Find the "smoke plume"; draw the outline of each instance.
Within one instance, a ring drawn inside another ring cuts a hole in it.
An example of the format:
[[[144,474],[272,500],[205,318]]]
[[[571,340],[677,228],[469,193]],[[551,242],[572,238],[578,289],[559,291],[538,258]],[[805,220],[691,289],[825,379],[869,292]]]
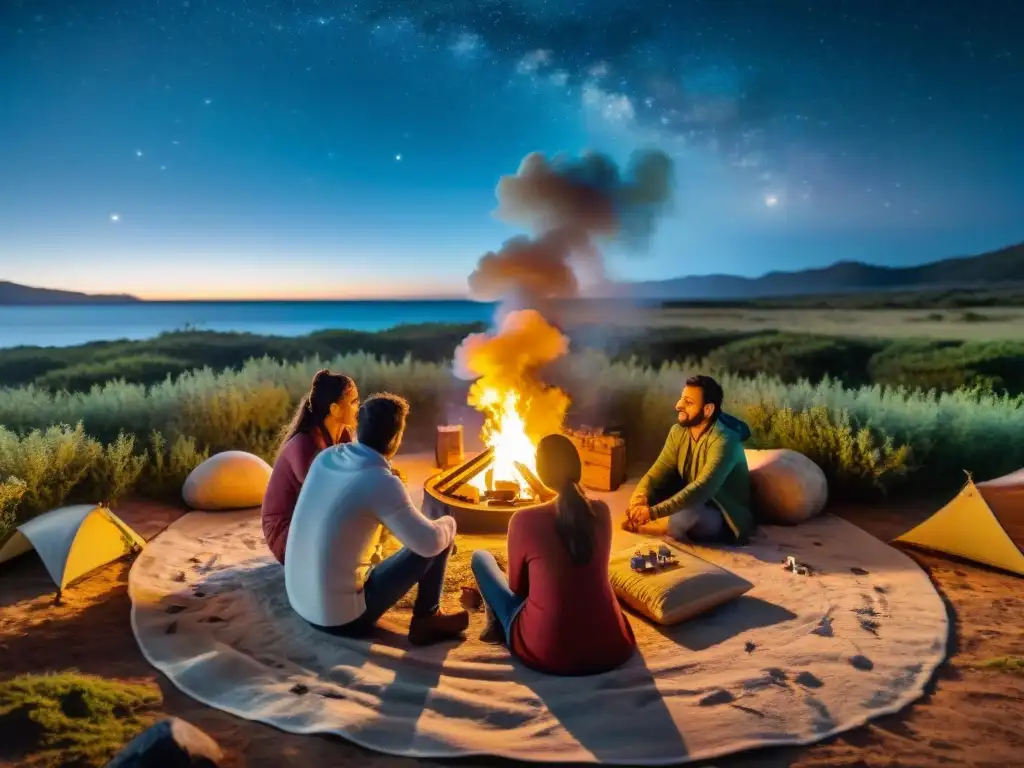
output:
[[[660,150],[634,153],[625,177],[610,157],[592,152],[575,161],[561,155],[550,161],[536,152],[524,157],[517,174],[500,178],[496,191],[498,202],[496,217],[509,223],[524,225],[535,233],[533,237],[521,236],[509,239],[499,251],[485,254],[468,280],[472,297],[483,300],[512,302],[516,306],[549,309],[551,300],[579,297],[582,293],[580,275],[601,282],[606,277],[599,241],[615,242],[630,249],[644,248],[654,230],[656,221],[670,207],[672,195],[672,161]]]
[[[493,434],[502,418],[500,407],[504,393],[515,392],[519,398],[516,408],[532,441],[561,429],[570,400],[559,388],[546,386],[541,379],[542,370],[568,353],[569,340],[555,325],[559,301],[583,296],[582,278],[603,283],[605,274],[601,243],[614,242],[633,249],[645,247],[658,219],[670,204],[672,193],[672,162],[663,152],[635,153],[625,174],[606,155],[588,154],[575,161],[560,155],[550,162],[538,152],[525,156],[516,175],[501,177],[496,190],[498,205],[494,215],[507,222],[523,225],[534,233],[509,239],[499,251],[484,254],[468,280],[473,298],[501,303],[495,330],[467,337],[455,352],[455,372],[458,377],[473,381],[467,402],[486,415],[485,434]]]
[[[569,405],[569,399],[561,390],[543,385],[538,372],[545,366],[566,355],[570,340],[535,310],[527,309],[506,314],[494,333],[471,334],[461,343],[455,354],[455,371],[460,378],[474,381],[469,393],[468,404],[487,413],[493,393],[518,392],[522,404],[521,411],[527,434],[535,441],[560,429]]]

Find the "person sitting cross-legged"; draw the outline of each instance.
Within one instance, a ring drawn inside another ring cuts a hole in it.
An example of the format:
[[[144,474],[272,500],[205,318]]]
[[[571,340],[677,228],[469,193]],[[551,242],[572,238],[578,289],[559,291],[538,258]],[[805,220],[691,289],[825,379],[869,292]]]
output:
[[[359,401],[359,394],[355,383],[350,377],[323,369],[314,376],[309,393],[303,397],[281,442],[261,507],[261,523],[267,545],[276,560],[283,564],[288,534],[299,493],[312,462],[320,452],[328,446],[350,442],[354,439],[354,427]]]
[[[748,465],[742,443],[750,436],[749,427],[742,421],[722,412],[723,390],[711,376],[699,375],[687,380],[675,408],[678,413],[678,423],[672,427],[660,456],[638,484],[632,496],[623,527],[634,532],[653,520],[667,518],[668,533],[676,539],[709,543],[742,544],[748,540],[754,526]]]
[[[390,462],[401,444],[408,410],[407,401],[393,394],[378,394],[366,399],[358,410],[356,442],[332,446],[322,451],[312,463],[300,493],[288,535],[284,567],[287,595],[292,608],[313,627],[332,634],[347,636],[364,636],[371,632],[385,612],[399,601],[414,585],[418,589],[409,630],[409,641],[416,646],[457,638],[467,627],[469,619],[465,611],[445,615],[439,609],[447,565],[456,534],[455,519],[447,515],[431,521],[415,507],[401,479],[394,472]],[[370,562],[384,524],[404,547],[375,566]]]
[[[532,669],[554,675],[587,675],[610,671],[628,661],[637,645],[632,629],[621,609],[610,584],[609,567],[613,525],[609,509],[605,502],[587,499],[579,485],[582,464],[575,446],[564,435],[554,434],[541,439],[537,449],[537,474],[543,483],[557,492],[557,497],[547,504],[517,511],[510,520],[507,543],[509,573],[507,580],[492,553],[481,549],[472,553],[471,566],[487,609],[488,622],[481,639],[492,643],[505,640],[514,656]]]

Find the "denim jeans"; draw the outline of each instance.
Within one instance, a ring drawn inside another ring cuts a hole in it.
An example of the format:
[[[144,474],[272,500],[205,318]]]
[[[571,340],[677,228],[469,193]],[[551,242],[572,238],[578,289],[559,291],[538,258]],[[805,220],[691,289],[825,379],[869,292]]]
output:
[[[372,631],[378,620],[408,592],[413,586],[417,586],[417,595],[413,609],[413,616],[433,615],[438,611],[444,583],[444,579],[451,548],[447,549],[433,557],[423,557],[404,547],[371,569],[364,583],[363,593],[366,609],[362,615],[347,624],[330,627],[314,626],[318,629],[335,635],[352,636],[362,636]]]
[[[501,625],[507,642],[510,637],[512,625],[519,612],[525,603],[525,598],[517,595],[510,589],[507,578],[498,565],[493,553],[484,550],[473,551],[471,559],[471,568],[478,585],[482,597]]]
[[[668,517],[668,533],[677,540],[687,539],[694,542],[703,543],[721,543],[727,540],[728,529],[722,512],[713,505],[709,504],[705,506],[693,508],[685,508],[673,514]]]

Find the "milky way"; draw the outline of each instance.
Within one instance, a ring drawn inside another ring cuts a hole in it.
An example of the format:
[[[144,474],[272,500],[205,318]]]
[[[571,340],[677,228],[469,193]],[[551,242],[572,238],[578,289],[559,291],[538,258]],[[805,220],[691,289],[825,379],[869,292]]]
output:
[[[600,149],[623,159],[635,148],[657,148],[671,154],[685,178],[673,219],[664,226],[640,277],[721,270],[754,273],[853,258],[906,264],[994,246],[1024,238],[1024,53],[1019,42],[1024,3],[949,0],[940,6],[900,0],[738,2],[731,0],[579,0],[341,2],[206,0],[129,4],[7,1],[0,13],[0,143],[0,176],[18,182],[0,189],[0,224],[10,235],[0,255],[16,279],[45,252],[74,276],[84,253],[96,255],[113,276],[141,249],[152,255],[150,265],[193,260],[215,281],[229,280],[249,253],[252,290],[284,280],[272,254],[288,246],[321,285],[332,278],[331,259],[375,254],[375,261],[417,275],[410,248],[435,254],[429,279],[454,286],[477,258],[510,234],[487,219],[498,177],[512,173],[526,153]],[[354,284],[376,285],[368,267],[347,277]]]

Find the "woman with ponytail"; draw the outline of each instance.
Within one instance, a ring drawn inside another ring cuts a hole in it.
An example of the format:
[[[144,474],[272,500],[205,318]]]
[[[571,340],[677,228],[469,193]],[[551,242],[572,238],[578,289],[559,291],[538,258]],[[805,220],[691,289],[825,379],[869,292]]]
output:
[[[609,671],[628,661],[637,642],[612,590],[608,572],[613,528],[610,510],[604,502],[588,499],[580,486],[581,462],[575,446],[564,435],[552,434],[540,440],[537,452],[537,473],[542,482],[558,494],[554,500],[544,505],[515,512],[510,522],[507,541],[509,574],[507,580],[490,551],[474,551],[471,566],[487,611],[488,622],[481,639],[491,642],[505,641],[514,655],[530,668],[555,675],[586,675]]]
[[[353,441],[359,402],[358,388],[350,377],[321,369],[313,378],[310,390],[301,400],[290,424],[284,431],[262,507],[262,526],[266,542],[275,558],[283,564],[288,533],[297,500],[307,473],[315,457],[327,446]]]

